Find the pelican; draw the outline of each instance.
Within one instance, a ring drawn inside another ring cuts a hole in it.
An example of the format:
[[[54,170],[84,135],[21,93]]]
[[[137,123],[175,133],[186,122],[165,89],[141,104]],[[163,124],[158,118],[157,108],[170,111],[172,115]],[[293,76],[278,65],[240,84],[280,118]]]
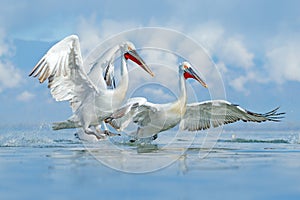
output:
[[[139,125],[137,131],[133,135],[138,138],[150,137],[160,132],[170,129],[178,124],[185,113],[186,107],[187,96],[186,91],[186,85],[185,80],[189,78],[195,79],[197,81],[206,88],[207,86],[205,82],[199,77],[188,62],[184,62],[180,64],[178,69],[179,79],[180,95],[176,101],[171,103],[163,104],[156,104],[149,102],[144,98],[137,98],[129,99],[126,105],[115,112],[108,118],[105,120],[108,122],[116,129],[119,131],[123,130],[130,122],[132,120]]]
[[[240,107],[239,106],[223,100],[215,100],[186,104],[187,99],[185,79],[190,78],[197,79],[204,87],[208,87],[199,77],[192,68],[191,64],[187,62],[184,62],[179,65],[179,79],[180,95],[176,102],[164,104],[154,104],[148,101],[144,98],[133,98],[128,100],[126,104],[111,115],[106,121],[107,122],[118,131],[123,131],[131,121],[132,121],[138,125],[137,131],[130,133],[135,139],[151,137],[155,139],[158,133],[174,127],[178,124],[181,130],[196,131],[210,128],[211,126],[216,127],[241,120],[245,122],[251,121],[252,122],[279,121],[281,117],[284,113],[277,113],[278,108],[264,114],[260,114],[248,111]]]
[[[30,76],[38,77],[41,84],[48,78],[48,87],[53,97],[57,101],[69,101],[73,112],[70,122],[81,126],[86,134],[95,136],[96,138],[101,139],[101,137],[90,127],[96,126],[111,114],[115,110],[120,107],[125,97],[128,86],[128,77],[127,60],[130,59],[151,75],[154,76],[154,74],[137,53],[134,46],[131,42],[125,42],[112,48],[111,52],[117,53],[117,49],[121,51],[121,77],[118,86],[113,90],[107,89],[107,87],[101,73],[99,75],[99,83],[95,85],[85,71],[80,49],[79,39],[76,35],[72,35],[65,38],[53,46],[42,58],[33,69],[29,75]]]
[[[116,85],[114,75],[114,60],[116,55],[120,49],[121,49],[119,45],[117,45],[111,48],[90,64],[92,65],[91,69],[88,74],[88,76],[93,82],[96,86],[96,87],[102,89],[100,90],[115,89]],[[65,121],[59,122],[54,122],[52,128],[54,130],[77,128],[82,127],[78,118],[75,114],[74,114]],[[110,133],[105,123],[101,122],[100,121],[101,125],[97,126],[94,124],[95,127],[98,128],[97,131],[100,132],[100,127],[104,126],[104,132],[108,134]],[[126,42],[128,46],[131,46],[129,48],[135,49],[133,44],[129,42]]]

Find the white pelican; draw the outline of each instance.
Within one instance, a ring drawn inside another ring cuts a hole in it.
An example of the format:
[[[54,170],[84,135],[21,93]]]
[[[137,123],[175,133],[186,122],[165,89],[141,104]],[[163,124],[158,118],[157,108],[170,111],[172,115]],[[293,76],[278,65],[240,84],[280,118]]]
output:
[[[125,42],[115,47],[115,54],[119,48],[121,52],[121,77],[118,86],[113,90],[108,90],[100,72],[99,77],[100,83],[96,86],[90,79],[84,70],[84,65],[80,49],[79,40],[76,35],[71,35],[54,45],[42,58],[33,69],[29,76],[39,76],[40,83],[43,83],[48,78],[48,86],[55,101],[69,101],[74,115],[71,117],[71,121],[75,122],[79,122],[85,133],[100,138],[102,137],[89,127],[97,125],[106,118],[111,115],[112,112],[120,106],[125,97],[128,86],[128,79],[127,60],[130,59],[136,63],[153,77],[154,74],[136,52],[133,44],[129,42]]]
[[[205,87],[207,87],[206,83],[199,77],[188,62],[184,62],[179,65],[179,79],[180,95],[177,101],[171,103],[163,104],[154,104],[150,102],[143,98],[137,98],[129,99],[126,105],[115,112],[105,121],[109,122],[116,130],[121,130],[127,126],[131,120],[139,125],[138,129],[134,135],[138,138],[150,137],[162,131],[167,130],[177,125],[185,114],[187,97],[185,80],[188,78],[192,78],[196,80],[201,83]]]
[[[284,113],[277,113],[278,108],[264,114],[253,113],[238,106],[222,100],[216,100],[186,104],[187,95],[186,94],[186,90],[185,79],[189,78],[193,78],[197,80],[205,87],[208,87],[206,85],[195,73],[188,62],[184,62],[179,65],[179,83],[181,95],[179,97],[177,101],[166,104],[154,104],[149,102],[144,98],[133,98],[128,100],[127,104],[114,113],[108,118],[105,120],[113,127],[119,131],[122,131],[132,121],[138,125],[138,128],[136,132],[130,134],[137,138],[142,138],[151,137],[155,139],[158,133],[169,129],[179,124],[180,130],[196,131],[210,128],[211,126],[216,127],[241,120],[246,122],[250,121],[254,122],[275,121],[279,121],[281,117]]]

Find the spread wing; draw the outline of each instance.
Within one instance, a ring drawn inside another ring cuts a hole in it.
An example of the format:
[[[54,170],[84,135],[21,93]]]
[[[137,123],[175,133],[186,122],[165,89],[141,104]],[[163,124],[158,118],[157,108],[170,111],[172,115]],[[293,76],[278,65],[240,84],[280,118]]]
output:
[[[50,90],[53,97],[56,101],[69,101],[74,112],[79,106],[88,93],[93,92],[98,92],[97,90],[91,82],[83,68],[83,62],[80,49],[79,40],[76,35],[72,35],[67,37],[53,46],[42,58],[33,69],[29,75],[30,76],[38,77],[41,84],[48,78],[48,87]]]
[[[191,131],[202,130],[207,129],[211,127],[217,127],[226,124],[233,123],[238,121],[251,122],[259,122],[257,123],[268,121],[278,121],[282,118],[285,113],[277,113],[279,107],[269,112],[261,114],[257,113],[251,112],[240,107],[239,106],[226,101],[218,100],[212,100],[214,101],[209,101],[197,103],[187,104],[186,112],[180,123],[180,128],[183,130],[187,130]]]
[[[151,122],[151,114],[152,114],[157,111],[157,108],[156,108],[144,98],[140,97],[136,98],[134,98],[128,99],[127,103],[121,108],[114,112],[107,120],[111,126],[118,130],[122,130],[127,127],[130,122],[134,122],[140,126],[144,126],[150,122]]]

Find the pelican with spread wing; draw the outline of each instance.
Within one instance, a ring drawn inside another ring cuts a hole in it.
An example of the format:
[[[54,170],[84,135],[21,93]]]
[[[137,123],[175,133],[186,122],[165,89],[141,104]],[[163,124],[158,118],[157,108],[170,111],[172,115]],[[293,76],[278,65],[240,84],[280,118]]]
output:
[[[186,104],[187,97],[185,80],[188,78],[193,78],[200,82],[204,87],[208,87],[206,85],[192,69],[191,63],[185,62],[179,65],[179,77],[180,95],[177,101],[166,104],[154,104],[149,102],[144,98],[133,98],[128,100],[126,104],[115,112],[108,118],[106,120],[111,126],[120,131],[124,130],[131,121],[139,126],[138,127],[137,131],[130,134],[137,138],[155,137],[159,133],[174,127],[178,124],[181,130],[195,131],[207,129],[211,127],[216,127],[241,120],[245,122],[251,121],[252,122],[279,121],[284,113],[278,113],[278,108],[264,114],[260,114],[248,111],[236,105],[223,100],[215,100],[197,103]]]
[[[108,89],[104,77],[102,75],[103,70],[100,69],[99,74],[99,83],[95,84],[85,72],[83,60],[81,54],[79,40],[76,35],[71,35],[54,45],[42,58],[33,69],[29,75],[30,76],[38,77],[41,84],[48,79],[48,87],[53,97],[57,101],[69,101],[73,112],[72,121],[76,123],[74,124],[84,128],[83,129],[86,134],[97,136],[95,137],[100,138],[102,137],[90,127],[99,125],[102,121],[112,114],[114,110],[120,107],[126,95],[128,84],[128,77],[127,60],[130,59],[151,75],[152,77],[154,74],[137,53],[134,46],[131,42],[125,42],[113,48],[115,53],[119,50],[121,51],[121,75],[119,83],[113,90]]]

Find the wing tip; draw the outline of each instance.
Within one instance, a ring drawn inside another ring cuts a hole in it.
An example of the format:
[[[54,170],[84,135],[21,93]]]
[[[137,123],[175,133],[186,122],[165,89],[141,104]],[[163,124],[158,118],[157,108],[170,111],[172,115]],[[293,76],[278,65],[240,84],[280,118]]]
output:
[[[35,66],[29,74],[29,78],[31,76],[35,77],[39,75],[41,73],[42,69],[40,69],[42,65],[43,63],[44,65],[45,59],[45,55]],[[41,70],[38,70],[39,69]]]
[[[255,122],[263,122],[267,121],[278,122],[282,121],[280,120],[286,117],[284,115],[287,113],[283,112],[278,112],[278,111],[280,108],[280,106],[277,107],[270,111],[262,114],[257,113],[246,110],[247,114],[249,114],[253,116],[262,117],[265,119],[263,120],[255,120]]]

